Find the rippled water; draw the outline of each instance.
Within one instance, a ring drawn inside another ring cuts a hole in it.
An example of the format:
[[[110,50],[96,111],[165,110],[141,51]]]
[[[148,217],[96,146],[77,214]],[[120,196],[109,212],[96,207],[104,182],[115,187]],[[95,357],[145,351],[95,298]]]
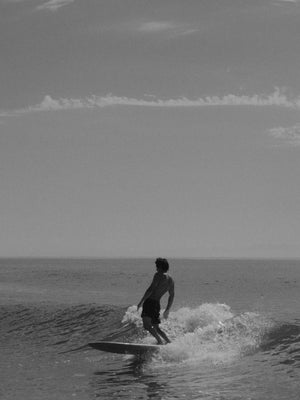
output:
[[[142,329],[140,317],[134,305],[139,301],[151,279],[154,269],[153,260],[2,260],[0,264],[0,316],[1,328],[0,351],[0,396],[3,400],[96,399],[246,399],[298,400],[300,391],[300,300],[299,295],[300,261],[244,260],[171,260],[171,272],[176,282],[176,295],[173,309],[168,320],[163,321],[162,327],[172,339],[172,344],[162,347],[159,353],[145,358],[117,355],[93,350],[85,345],[89,342],[103,339],[121,341],[151,343],[153,339]]]

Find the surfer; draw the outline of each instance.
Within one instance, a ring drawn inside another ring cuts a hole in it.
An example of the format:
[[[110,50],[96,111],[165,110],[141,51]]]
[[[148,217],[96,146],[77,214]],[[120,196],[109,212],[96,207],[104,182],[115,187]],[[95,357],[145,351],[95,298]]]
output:
[[[171,276],[167,274],[169,267],[168,260],[161,258],[157,258],[155,262],[157,271],[154,276],[151,284],[145,293],[138,305],[138,309],[143,306],[142,312],[143,326],[149,333],[153,335],[159,344],[163,344],[162,338],[169,344],[170,340],[164,332],[159,328],[160,320],[160,300],[165,293],[169,293],[168,303],[163,315],[164,318],[167,319],[174,299],[174,282]]]

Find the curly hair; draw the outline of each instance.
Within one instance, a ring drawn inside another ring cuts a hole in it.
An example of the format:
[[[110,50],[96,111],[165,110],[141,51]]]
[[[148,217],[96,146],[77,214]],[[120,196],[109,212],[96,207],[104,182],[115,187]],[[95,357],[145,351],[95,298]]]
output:
[[[155,262],[157,268],[162,270],[163,272],[167,272],[169,269],[169,264],[167,260],[168,259],[162,258],[157,258]]]

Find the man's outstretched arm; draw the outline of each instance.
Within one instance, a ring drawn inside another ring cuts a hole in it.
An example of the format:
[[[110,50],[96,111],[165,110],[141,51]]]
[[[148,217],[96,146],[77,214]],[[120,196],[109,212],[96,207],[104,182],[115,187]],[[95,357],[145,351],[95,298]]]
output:
[[[167,319],[169,315],[169,312],[173,303],[175,294],[174,282],[173,282],[169,290],[169,294],[167,306],[165,310],[163,315],[165,319]]]

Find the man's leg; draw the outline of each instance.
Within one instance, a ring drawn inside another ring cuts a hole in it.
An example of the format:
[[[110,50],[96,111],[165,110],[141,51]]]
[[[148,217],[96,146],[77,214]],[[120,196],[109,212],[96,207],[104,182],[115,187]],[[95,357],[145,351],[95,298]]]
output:
[[[149,317],[145,316],[144,318],[143,316],[143,325],[145,330],[146,330],[157,340],[158,344],[163,344],[163,343],[158,332],[155,327],[156,326],[153,326],[151,321],[151,317]]]
[[[156,326],[156,324],[154,325],[153,326],[155,330],[158,334],[159,335],[168,343],[171,343],[170,339],[167,336],[160,328],[158,324]]]

